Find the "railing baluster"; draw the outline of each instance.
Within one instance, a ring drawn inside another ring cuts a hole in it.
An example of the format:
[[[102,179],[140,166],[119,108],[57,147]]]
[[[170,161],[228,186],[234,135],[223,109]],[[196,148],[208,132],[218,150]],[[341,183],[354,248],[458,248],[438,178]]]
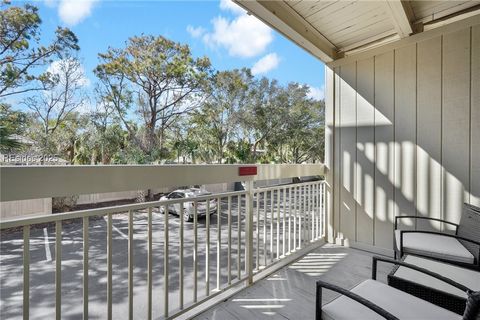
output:
[[[312,225],[312,230],[310,233],[310,241],[316,240],[315,239],[315,194],[314,192],[315,186],[313,183],[310,187],[310,222]]]
[[[313,218],[312,225],[313,227],[312,240],[316,240],[317,238],[318,229],[317,224],[317,216],[316,212],[317,204],[317,185],[316,183],[312,185],[313,192],[312,201],[313,205],[312,206],[312,220]]]
[[[133,231],[133,211],[129,209],[128,216],[128,306],[129,320],[133,320]]]
[[[221,285],[221,277],[220,279],[221,273],[221,198],[217,198],[217,273],[216,277],[217,283],[217,289],[219,292]]]
[[[89,281],[88,277],[89,273],[89,257],[88,253],[89,249],[89,235],[88,231],[89,225],[89,217],[83,217],[83,319],[86,320],[88,319],[88,308],[89,286],[88,288]]]
[[[205,284],[206,296],[210,295],[209,281],[210,283],[210,271],[209,273],[210,265],[210,213],[210,198],[206,199],[206,255],[205,276]]]
[[[282,256],[285,256],[286,254],[285,249],[286,251],[286,243],[285,245],[286,239],[286,235],[285,231],[286,223],[286,198],[287,190],[285,186],[283,189],[283,210],[282,215],[283,213],[282,226]]]
[[[253,197],[254,199],[253,181],[247,181],[246,184],[245,206],[245,210],[246,214],[245,216],[246,220],[245,235],[245,250],[246,248],[245,257],[245,263],[246,265],[245,270],[247,277],[247,285],[253,284],[253,238],[254,240],[253,231],[254,231],[253,226]]]
[[[260,192],[257,192],[256,195],[256,244],[256,270],[259,270],[260,266],[260,250],[259,252],[260,244],[260,196]]]
[[[113,257],[112,250],[112,227],[113,223],[112,218],[112,214],[108,214],[107,219],[107,316],[108,320],[112,320],[112,255]]]
[[[300,220],[302,225],[300,229],[301,231],[301,248],[303,248],[305,242],[306,236],[306,225],[307,227],[306,220],[306,186],[304,185],[303,184],[301,188],[302,190],[302,199],[301,216]]]
[[[150,206],[148,209],[148,244],[147,269],[148,267],[147,280],[148,293],[147,302],[147,319],[150,320],[152,319],[152,290],[153,286],[152,269],[153,265],[152,254],[153,256],[152,247],[153,240],[152,237],[152,209]]]
[[[317,226],[317,238],[318,240],[321,236],[320,221],[320,208],[321,194],[320,192],[321,188],[321,184],[319,183],[317,184],[316,193],[316,206]]]
[[[326,233],[326,227],[325,212],[327,204],[326,201],[327,201],[326,194],[326,186],[324,181],[321,186],[322,186],[321,191],[321,203],[322,201],[321,208],[321,215],[322,235],[323,237]]]
[[[237,232],[238,232],[237,239],[237,277],[239,281],[241,277],[241,195],[237,195],[237,221],[238,225]]]
[[[274,194],[273,190],[271,190],[270,203],[270,247],[270,261],[272,264],[273,260],[273,239],[274,227],[273,223],[274,219]]]
[[[181,311],[183,309],[184,301],[184,256],[183,258],[184,252],[184,222],[185,216],[184,218],[185,213],[184,211],[185,209],[183,201],[180,205],[180,221],[179,244],[179,307]],[[187,215],[189,214],[188,212]]]
[[[227,202],[227,224],[228,232],[227,230],[228,235],[227,244],[227,284],[230,285],[232,284],[232,197],[228,195]]]
[[[249,214],[254,214],[251,212],[249,212],[248,203],[248,199],[247,201],[248,194],[246,194],[245,197],[245,238],[244,243],[245,241],[244,248],[244,267],[245,273],[247,273],[248,275],[249,265],[248,253],[249,247],[249,231],[248,226]],[[252,240],[253,238],[253,231],[252,233]],[[246,182],[247,185],[250,182]],[[253,211],[253,206],[252,209]]]
[[[168,318],[169,312],[169,214],[168,205],[164,205],[164,210],[165,214],[164,219],[164,314],[165,318]]]
[[[30,293],[29,289],[30,279],[30,227],[31,226],[27,225],[23,227],[23,320],[29,320],[29,299]]]
[[[295,185],[293,188],[294,191],[293,198],[294,196],[293,205],[294,220],[293,227],[293,251],[295,251],[297,247],[297,188]]]
[[[307,188],[306,199],[306,213],[305,211],[306,219],[306,228],[307,233],[305,239],[305,244],[308,245],[310,241],[311,227],[310,215],[311,205],[311,200],[310,193],[311,185],[307,185],[306,188]]]
[[[194,236],[194,253],[193,257],[194,269],[194,280],[193,301],[197,303],[198,293],[197,294],[198,286],[198,202],[195,201],[194,204]]]
[[[276,259],[278,260],[280,257],[280,205],[281,199],[280,201],[281,195],[280,189],[278,189],[276,193],[277,195],[277,210],[276,229]]]
[[[227,257],[227,277],[228,277],[227,281],[228,285],[231,285],[231,278],[232,274],[231,269],[232,271],[231,260],[231,256],[232,236],[232,215],[231,204],[232,200],[231,196],[228,196],[228,236]]]
[[[62,253],[61,249],[62,245],[62,221],[56,221],[56,230],[55,253],[56,266],[55,273],[55,284],[56,304],[55,302],[56,310],[56,319],[59,320],[61,319],[61,284],[62,286],[61,279],[62,279],[61,274],[61,267]]]
[[[317,184],[315,183],[313,184],[312,185],[312,208],[311,212],[312,222],[312,236],[311,240],[313,241],[317,239],[317,234],[318,230],[317,225],[316,204],[317,204],[316,199],[316,194],[317,194],[316,190]]]
[[[267,191],[264,191],[263,194],[264,211],[263,220],[263,245],[264,263],[265,268],[267,265],[267,203],[268,205]]]
[[[299,247],[301,250],[302,246],[302,242],[303,238],[302,232],[303,233],[302,223],[302,219],[304,214],[305,208],[304,190],[304,186],[301,186],[299,187],[300,191],[299,198],[299,202],[301,201],[301,203],[299,203],[299,230]],[[302,209],[303,207],[303,211]]]
[[[292,252],[291,251],[291,231],[292,233],[291,226],[291,220],[292,202],[292,189],[290,186],[288,193],[288,202],[289,206],[288,215],[288,253]]]

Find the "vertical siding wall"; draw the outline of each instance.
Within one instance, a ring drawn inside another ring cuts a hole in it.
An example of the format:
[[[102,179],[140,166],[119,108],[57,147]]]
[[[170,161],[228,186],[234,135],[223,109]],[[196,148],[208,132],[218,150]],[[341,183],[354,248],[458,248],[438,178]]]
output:
[[[327,176],[332,204],[329,219],[330,240],[349,245],[390,253],[393,242],[393,216],[406,215],[416,215],[444,218],[458,223],[463,201],[480,206],[480,21],[478,17],[470,20],[470,25],[452,25],[403,40],[387,47],[334,62],[326,69],[327,100],[326,165],[329,170]],[[415,221],[408,221],[406,227],[416,228]],[[429,228],[438,229],[439,225],[431,224]]]

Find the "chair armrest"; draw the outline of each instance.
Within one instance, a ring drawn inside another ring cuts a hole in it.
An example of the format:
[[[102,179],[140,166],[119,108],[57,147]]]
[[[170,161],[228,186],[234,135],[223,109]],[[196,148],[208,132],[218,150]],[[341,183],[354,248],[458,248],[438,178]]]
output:
[[[394,229],[397,230],[398,225],[398,221],[399,219],[408,218],[413,219],[428,220],[440,222],[452,225],[456,227],[456,233],[457,231],[459,226],[460,225],[449,221],[444,220],[435,218],[418,216],[413,216],[409,215],[407,216],[396,216],[395,218],[394,225]]]
[[[367,307],[384,318],[388,320],[398,320],[398,318],[382,308],[368,300],[348,290],[332,284],[321,280],[317,280],[316,285],[316,320],[322,320],[322,288],[325,288],[341,294]]]
[[[376,280],[377,276],[377,265],[378,261],[389,263],[396,265],[402,266],[407,268],[412,269],[425,274],[442,281],[466,293],[473,290],[455,281],[441,275],[433,272],[427,269],[401,261],[395,260],[390,258],[386,258],[377,256],[373,256],[372,259],[372,279]]]

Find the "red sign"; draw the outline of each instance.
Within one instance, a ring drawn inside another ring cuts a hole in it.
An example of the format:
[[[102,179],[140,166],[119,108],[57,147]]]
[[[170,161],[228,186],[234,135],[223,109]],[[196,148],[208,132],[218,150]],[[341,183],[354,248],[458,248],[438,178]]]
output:
[[[248,167],[239,167],[239,176],[244,176],[257,175],[257,167],[255,166],[250,166]]]

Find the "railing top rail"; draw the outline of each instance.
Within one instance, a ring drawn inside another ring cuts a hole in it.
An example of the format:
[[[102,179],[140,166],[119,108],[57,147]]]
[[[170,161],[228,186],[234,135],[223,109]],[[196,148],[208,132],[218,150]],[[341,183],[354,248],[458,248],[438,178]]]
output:
[[[322,180],[315,180],[313,181],[308,181],[296,183],[281,184],[272,186],[261,187],[257,188],[254,189],[254,193],[261,193],[279,189],[287,189],[299,186],[307,186],[324,183],[326,181]]]
[[[62,166],[0,166],[0,201],[9,201],[44,198],[75,195],[150,189],[201,184],[230,183],[240,181],[267,180],[306,176],[324,175],[324,164],[283,164],[277,165],[261,164],[243,165],[134,165]],[[257,175],[245,176],[239,176],[239,167],[252,166],[257,167]]]
[[[247,191],[237,191],[233,192],[229,192],[213,194],[198,197],[151,201],[143,203],[138,203],[99,208],[82,210],[55,214],[40,215],[33,217],[26,217],[4,220],[0,221],[0,230],[15,227],[60,221],[86,217],[99,216],[103,216],[108,214],[112,214],[126,212],[130,210],[134,211],[139,210],[173,204],[179,204],[187,202],[197,202],[211,199],[224,198],[234,196],[245,195]]]

